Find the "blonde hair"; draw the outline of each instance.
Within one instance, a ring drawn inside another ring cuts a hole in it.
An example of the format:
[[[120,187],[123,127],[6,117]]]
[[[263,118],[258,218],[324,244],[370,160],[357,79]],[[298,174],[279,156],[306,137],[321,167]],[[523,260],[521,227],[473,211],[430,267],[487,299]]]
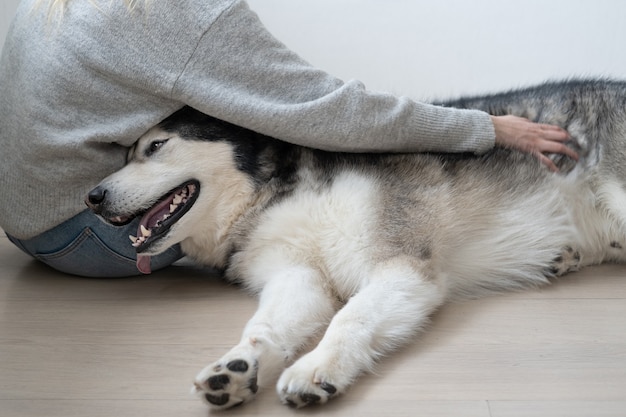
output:
[[[43,1],[49,1],[51,9],[62,8],[66,7],[64,6],[71,0],[39,0],[40,4]],[[137,0],[123,0],[129,8],[132,8],[139,1]]]
[[[62,17],[64,13],[65,8],[70,1],[70,0],[37,0],[35,7],[41,6],[47,3],[49,17],[57,16]],[[133,10],[139,1],[140,0],[121,0],[125,3],[129,10]],[[94,3],[94,0],[86,0],[93,3]],[[73,1],[86,1],[84,0],[71,0]],[[110,0],[113,1],[118,1],[116,0]]]

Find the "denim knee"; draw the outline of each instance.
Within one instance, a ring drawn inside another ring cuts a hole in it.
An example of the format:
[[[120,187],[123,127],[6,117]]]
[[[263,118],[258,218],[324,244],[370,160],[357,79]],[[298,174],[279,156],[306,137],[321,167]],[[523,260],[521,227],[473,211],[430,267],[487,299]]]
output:
[[[140,273],[136,267],[136,253],[127,236],[136,232],[138,220],[128,225],[122,226],[113,226],[103,222],[88,210],[78,215],[58,226],[32,239],[22,240],[9,236],[10,240],[23,251],[53,268],[59,271],[75,275],[91,277],[118,277],[139,275]],[[151,264],[153,272],[172,264],[183,256],[180,246],[176,245],[163,253],[151,258]]]

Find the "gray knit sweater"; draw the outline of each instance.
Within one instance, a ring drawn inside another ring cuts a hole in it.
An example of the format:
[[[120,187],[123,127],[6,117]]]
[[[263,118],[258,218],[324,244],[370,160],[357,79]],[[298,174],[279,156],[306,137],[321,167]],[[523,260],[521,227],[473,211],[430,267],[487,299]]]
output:
[[[72,0],[61,19],[49,18],[46,6],[35,7],[36,0],[23,0],[7,37],[0,64],[0,227],[17,238],[28,239],[59,224],[85,209],[84,195],[102,179],[123,166],[127,149],[141,134],[184,105],[261,133],[306,146],[339,151],[461,151],[484,152],[494,145],[494,127],[486,113],[438,108],[401,97],[368,91],[357,81],[344,82],[309,65],[271,36],[243,0],[164,0],[145,2],[130,12],[121,0]]]

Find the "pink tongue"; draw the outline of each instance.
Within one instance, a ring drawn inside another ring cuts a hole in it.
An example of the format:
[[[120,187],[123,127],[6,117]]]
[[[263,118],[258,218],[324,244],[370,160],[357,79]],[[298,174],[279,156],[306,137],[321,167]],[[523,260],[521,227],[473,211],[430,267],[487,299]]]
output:
[[[150,256],[146,255],[142,255],[138,254],[136,264],[137,268],[141,273],[145,274],[149,274],[151,273],[150,260]]]

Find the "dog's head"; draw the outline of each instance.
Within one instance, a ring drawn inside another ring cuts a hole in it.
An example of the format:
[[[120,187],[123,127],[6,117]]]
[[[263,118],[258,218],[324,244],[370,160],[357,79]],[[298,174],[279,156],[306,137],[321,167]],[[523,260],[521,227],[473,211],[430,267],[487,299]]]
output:
[[[205,252],[206,261],[219,266],[219,259],[210,259],[212,248],[217,249],[228,225],[255,188],[249,172],[254,169],[253,151],[239,148],[253,145],[247,145],[251,132],[186,108],[173,115],[141,137],[129,153],[128,164],[122,169],[106,178],[88,194],[84,202],[96,213],[109,223],[116,225],[126,224],[137,217],[141,217],[136,236],[130,236],[129,245],[135,246],[138,256],[137,265],[140,271],[150,273],[149,257],[160,253],[181,241],[193,249],[194,243]]]

